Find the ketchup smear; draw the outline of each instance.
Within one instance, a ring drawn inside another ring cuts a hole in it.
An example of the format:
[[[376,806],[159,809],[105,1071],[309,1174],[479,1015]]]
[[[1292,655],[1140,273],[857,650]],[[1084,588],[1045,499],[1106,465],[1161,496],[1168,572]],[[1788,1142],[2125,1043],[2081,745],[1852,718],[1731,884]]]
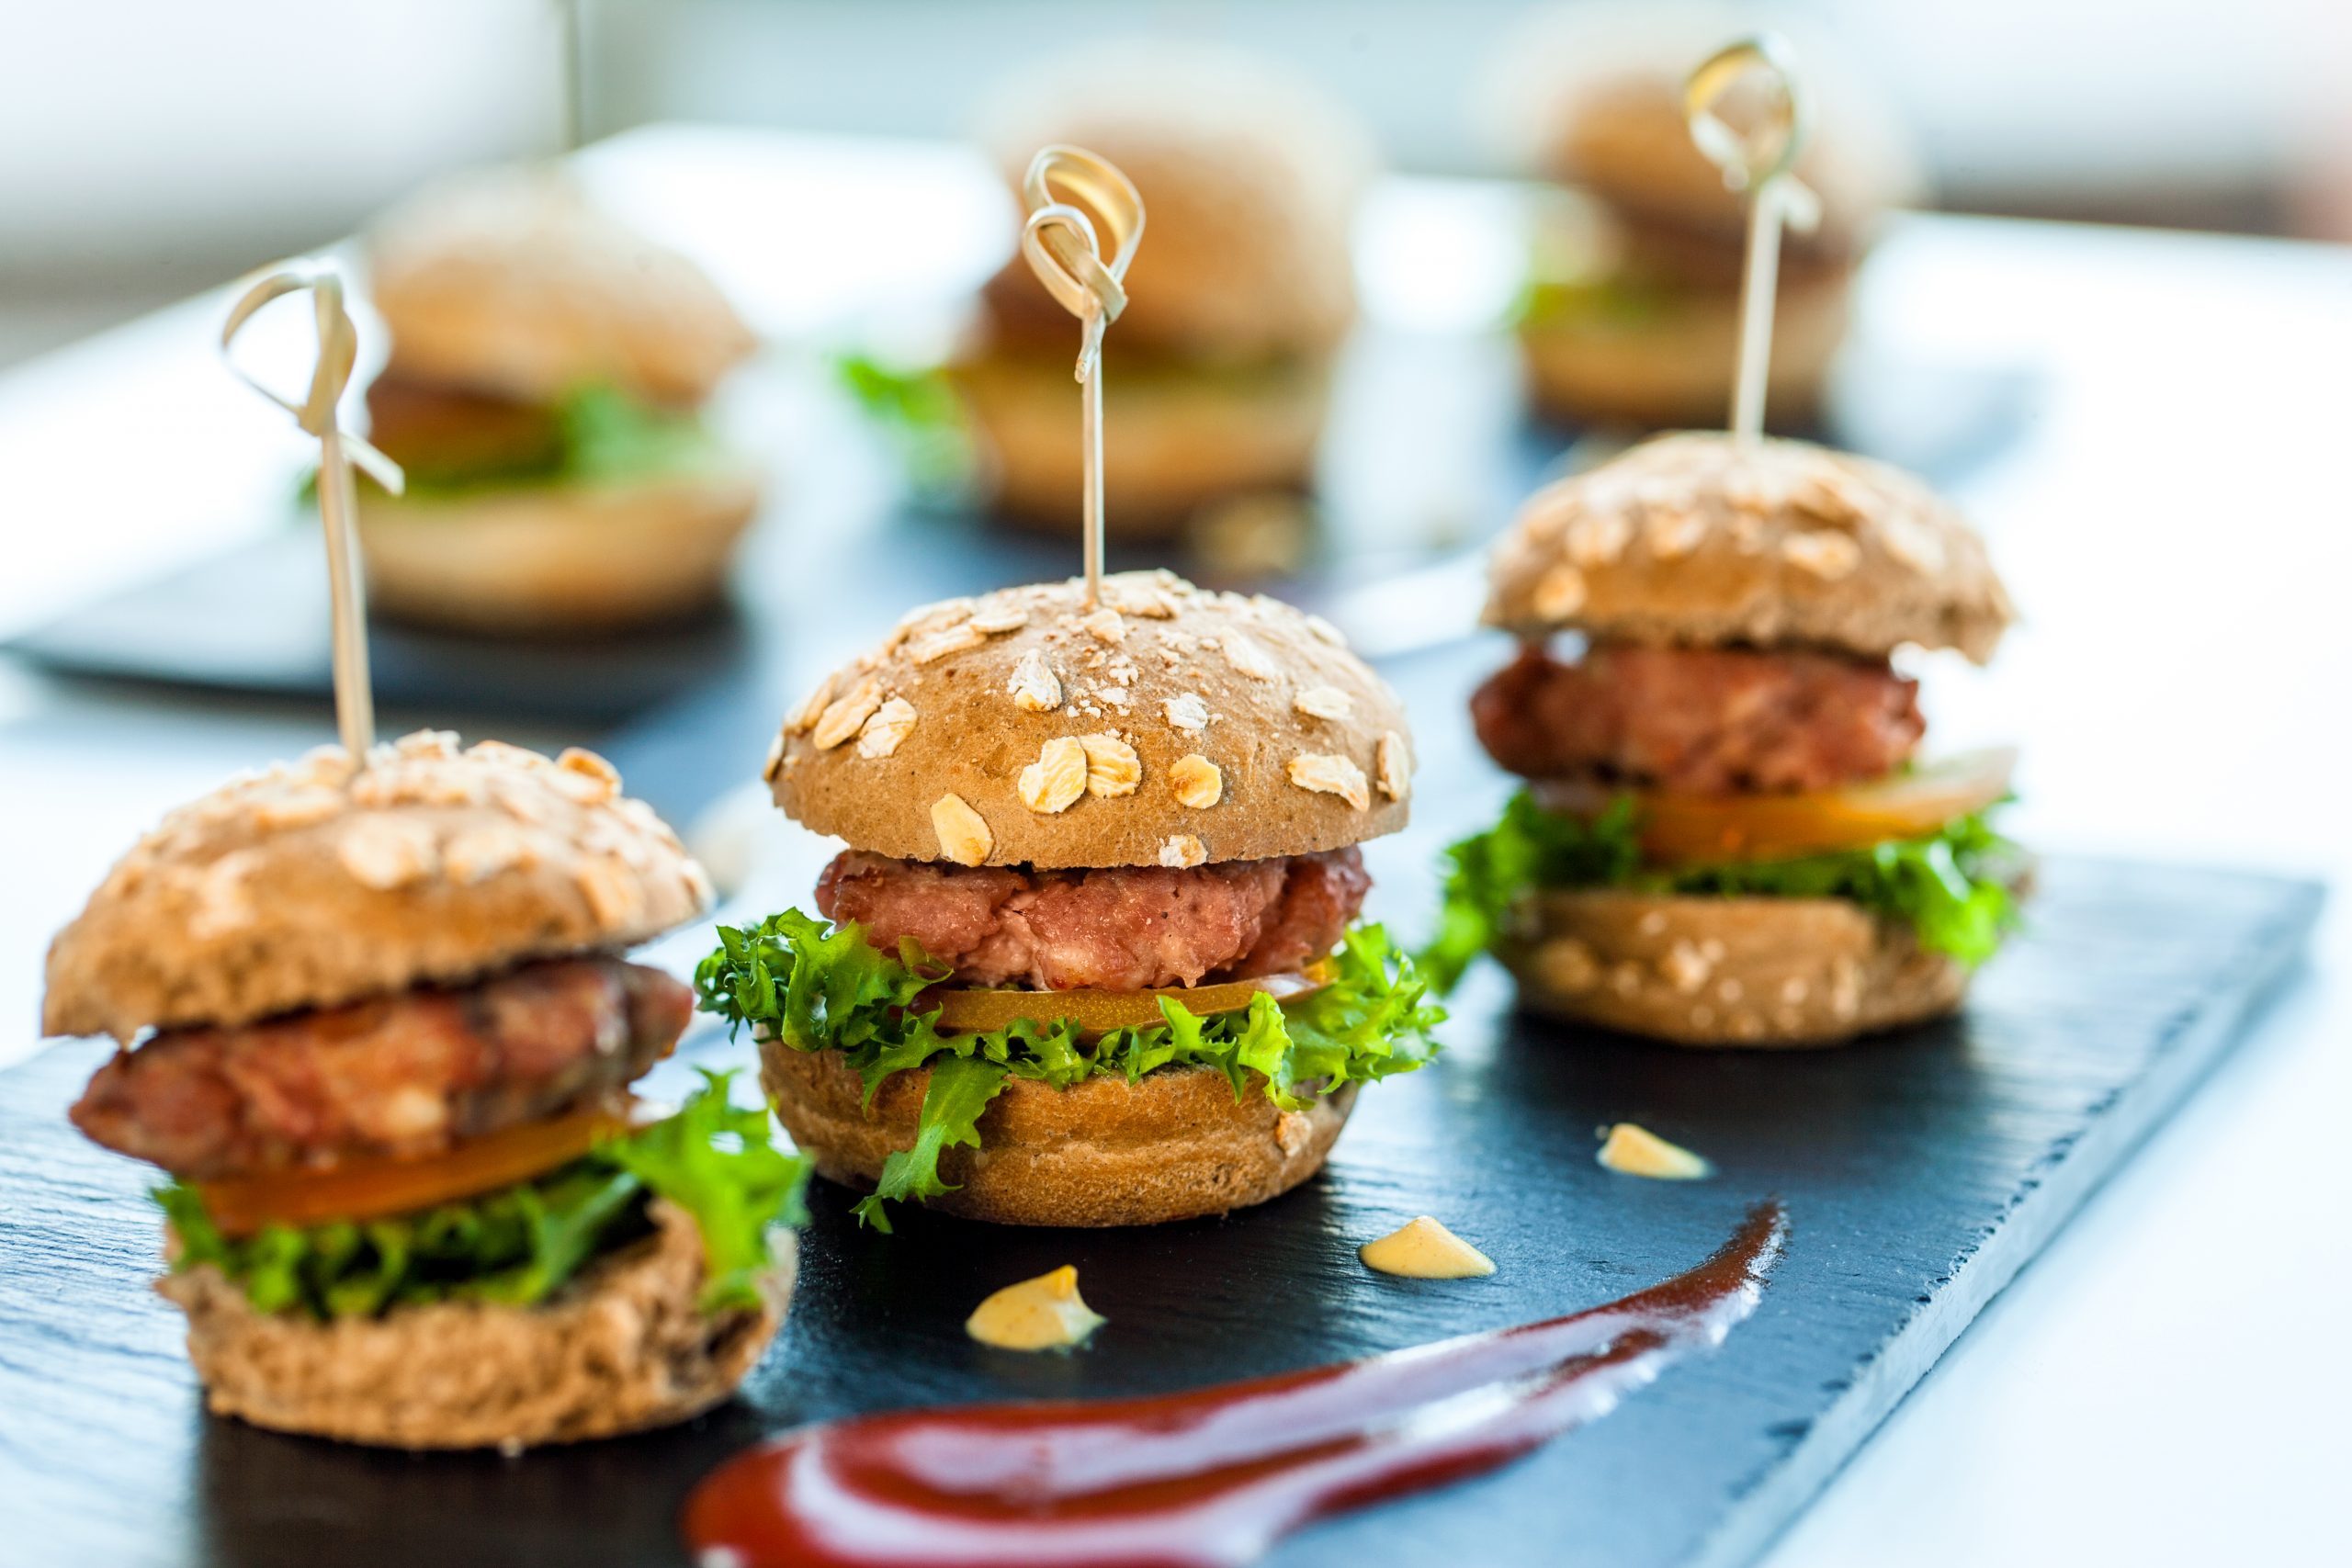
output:
[[[1232,1568],[1258,1558],[1282,1535],[1320,1517],[1485,1472],[1608,1411],[1686,1353],[1713,1346],[1753,1310],[1788,1231],[1777,1203],[1755,1209],[1728,1244],[1695,1269],[1619,1301],[1568,1316],[1461,1337],[1364,1359],[1160,1397],[1091,1402],[1035,1402],[881,1415],[812,1426],[734,1458],[697,1486],[682,1516],[686,1540],[709,1568],[947,1568],[951,1565],[1084,1564],[1108,1568]]]

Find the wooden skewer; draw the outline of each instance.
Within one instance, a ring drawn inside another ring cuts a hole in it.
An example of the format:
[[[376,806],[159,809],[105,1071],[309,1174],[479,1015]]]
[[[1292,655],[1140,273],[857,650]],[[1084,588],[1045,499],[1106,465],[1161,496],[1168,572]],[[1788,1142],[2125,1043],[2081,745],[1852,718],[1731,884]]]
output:
[[[356,333],[345,306],[342,277],[329,263],[301,260],[262,276],[232,306],[220,343],[232,369],[261,394],[293,415],[301,428],[320,440],[321,457],[316,489],[328,560],[331,602],[334,686],[340,739],[354,765],[364,767],[374,739],[373,704],[366,633],[365,588],[356,537],[353,466],[360,467],[394,495],[402,491],[401,470],[361,437],[338,429],[337,407],[356,362]],[[312,296],[318,348],[307,394],[300,401],[285,397],[240,367],[229,354],[239,331],[263,307],[286,295],[308,290]]]
[[[1765,33],[1736,40],[1699,64],[1685,83],[1685,108],[1692,138],[1702,152],[1721,168],[1727,186],[1749,197],[1736,377],[1730,413],[1731,434],[1744,445],[1759,439],[1763,430],[1781,233],[1784,223],[1807,232],[1820,221],[1819,198],[1792,172],[1811,129],[1811,105],[1790,45],[1777,35]],[[1715,112],[1726,95],[1742,82],[1761,78],[1765,87],[1764,112],[1758,124],[1736,130]]]
[[[1126,176],[1105,159],[1080,148],[1055,144],[1038,152],[1023,181],[1028,213],[1022,237],[1023,255],[1053,298],[1080,320],[1081,344],[1075,374],[1081,389],[1083,557],[1086,603],[1091,607],[1099,603],[1104,546],[1102,413],[1102,347],[1105,329],[1125,308],[1124,278],[1141,238],[1146,218],[1141,198]],[[1108,234],[1110,259],[1103,257],[1103,237]]]

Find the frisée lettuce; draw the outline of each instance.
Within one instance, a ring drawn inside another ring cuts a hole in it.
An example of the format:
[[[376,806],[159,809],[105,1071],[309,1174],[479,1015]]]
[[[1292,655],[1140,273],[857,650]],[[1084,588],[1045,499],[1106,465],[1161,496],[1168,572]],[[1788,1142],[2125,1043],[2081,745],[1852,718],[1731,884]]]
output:
[[[888,1156],[875,1191],[856,1207],[862,1221],[888,1233],[890,1201],[928,1199],[953,1190],[939,1175],[939,1158],[949,1147],[979,1147],[978,1121],[1008,1082],[1022,1078],[1067,1089],[1097,1076],[1125,1077],[1131,1083],[1163,1066],[1208,1066],[1226,1076],[1238,1100],[1254,1089],[1286,1111],[1350,1082],[1368,1081],[1421,1066],[1440,1048],[1428,1032],[1444,1019],[1411,961],[1376,924],[1352,927],[1331,960],[1331,984],[1283,1004],[1261,991],[1246,1010],[1198,1017],[1171,998],[1160,998],[1161,1023],[1087,1035],[1071,1021],[1022,1021],[988,1032],[942,1034],[935,1010],[917,1010],[917,997],[951,972],[909,939],[893,953],[870,945],[855,921],[833,925],[793,909],[752,928],[718,927],[719,946],[702,962],[695,977],[701,1009],[797,1051],[838,1050],[863,1079],[867,1101],[891,1073],[930,1068],[914,1145]]]
[[[1449,864],[1438,931],[1419,960],[1438,992],[1451,991],[1472,962],[1508,931],[1521,900],[1537,890],[1621,889],[1652,894],[1844,898],[1911,927],[1920,945],[1973,966],[1992,955],[2018,918],[2011,885],[2023,856],[2016,846],[1991,829],[1981,813],[1960,817],[1931,834],[1788,859],[1658,867],[1643,863],[1634,800],[1622,795],[1589,820],[1550,812],[1524,789],[1511,798],[1495,827],[1454,843],[1446,852]]]
[[[771,1226],[805,1224],[806,1160],[775,1145],[767,1111],[735,1108],[729,1101],[729,1075],[705,1073],[705,1083],[673,1117],[615,1138],[548,1174],[469,1199],[408,1214],[304,1227],[270,1225],[247,1237],[224,1237],[210,1219],[198,1186],[177,1180],[153,1191],[177,1241],[173,1271],[214,1265],[262,1312],[304,1312],[322,1319],[373,1315],[395,1307],[445,1301],[474,1301],[527,1307],[546,1299],[597,1258],[652,1233],[650,1201],[662,1197],[691,1214],[702,1236],[706,1266],[700,1303],[706,1312],[758,1305],[756,1277],[768,1265]]]

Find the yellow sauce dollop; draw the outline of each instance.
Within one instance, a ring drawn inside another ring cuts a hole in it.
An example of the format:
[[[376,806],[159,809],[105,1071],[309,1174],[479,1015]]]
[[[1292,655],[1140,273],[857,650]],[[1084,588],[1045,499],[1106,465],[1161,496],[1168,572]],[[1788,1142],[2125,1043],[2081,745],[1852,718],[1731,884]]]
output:
[[[1419,1216],[1389,1235],[1363,1245],[1358,1252],[1362,1262],[1374,1270],[1404,1277],[1428,1279],[1454,1279],[1492,1275],[1497,1265],[1430,1216]]]
[[[1621,1122],[1610,1127],[1596,1159],[1605,1168],[1627,1175],[1664,1180],[1696,1180],[1713,1175],[1713,1165],[1698,1154],[1667,1141],[1635,1123]]]
[[[1024,1351],[1070,1348],[1082,1343],[1107,1320],[1092,1311],[1079,1294],[1077,1269],[1067,1265],[1046,1273],[998,1290],[984,1300],[967,1319],[966,1329],[974,1340],[999,1348]]]

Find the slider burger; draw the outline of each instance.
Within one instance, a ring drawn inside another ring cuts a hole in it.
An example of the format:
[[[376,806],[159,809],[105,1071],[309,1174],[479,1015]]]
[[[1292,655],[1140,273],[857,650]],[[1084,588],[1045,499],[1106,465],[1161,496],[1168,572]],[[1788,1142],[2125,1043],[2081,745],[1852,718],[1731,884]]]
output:
[[[1165,537],[1203,509],[1238,496],[1307,488],[1327,410],[1333,356],[1356,317],[1349,230],[1373,161],[1367,140],[1345,112],[1311,85],[1248,55],[1157,46],[1090,51],[1017,82],[984,123],[983,141],[1016,197],[1036,148],[1072,143],[1102,155],[1128,175],[1147,206],[1146,239],[1133,261],[1103,388],[1106,524],[1116,533]],[[1075,336],[1069,313],[1048,294],[1016,249],[985,288],[972,338],[947,369],[991,457],[998,506],[1011,516],[1058,527],[1076,521],[1083,492],[1080,446],[1069,436]]]
[[[1530,781],[1495,828],[1453,847],[1443,922],[1427,964],[1445,983],[1489,947],[1518,976],[1522,1003],[1545,1012],[1688,1044],[1819,1045],[1950,1011],[2009,925],[2021,856],[1986,826],[1986,812],[2007,796],[2013,753],[1990,751],[1922,764],[1916,683],[1889,666],[1897,647],[1954,650],[1984,662],[2011,619],[2010,604],[1976,534],[1916,479],[1888,468],[1796,442],[1682,433],[1657,438],[1533,498],[1497,549],[1487,620],[1523,638],[1521,653],[1471,699],[1479,740],[1502,766]]]
[[[1694,144],[1682,104],[1682,76],[1738,27],[1645,7],[1631,13],[1579,7],[1515,63],[1525,139],[1539,175],[1582,195],[1539,209],[1530,276],[1515,317],[1528,379],[1537,404],[1555,418],[1668,428],[1713,424],[1724,419],[1735,378],[1747,204]],[[1815,413],[1830,363],[1846,333],[1855,274],[1884,211],[1918,197],[1918,177],[1894,118],[1807,51],[1816,121],[1797,162],[1797,177],[1821,199],[1821,222],[1809,233],[1787,225],[1781,243],[1767,403],[1778,420],[1803,423]],[[1736,96],[1722,111],[1728,123],[1745,124]]]
[[[770,1144],[766,1114],[732,1110],[717,1078],[672,1115],[631,1099],[626,1087],[668,1054],[692,1013],[691,991],[662,972],[624,962],[621,951],[702,912],[709,885],[670,832],[597,756],[571,750],[554,761],[494,741],[459,751],[449,736],[424,732],[374,750],[360,769],[337,747],[235,783],[171,814],[120,861],[49,952],[43,1026],[51,1034],[112,1033],[124,1046],[96,1073],[71,1118],[95,1142],[161,1167],[170,1272],[157,1287],[187,1314],[189,1350],[214,1411],[283,1430],[401,1448],[514,1447],[591,1438],[682,1420],[728,1397],[777,1330],[793,1284],[795,1247],[770,1225],[797,1218],[803,1163]]]
[[[1046,1225],[1134,1225],[1222,1213],[1274,1198],[1320,1168],[1363,1082],[1419,1066],[1435,1050],[1422,982],[1378,926],[1355,923],[1369,884],[1357,844],[1405,827],[1412,753],[1397,700],[1325,623],[1272,600],[1204,592],[1169,573],[1108,577],[1093,607],[1078,582],[1018,587],[917,609],[879,649],[826,679],[785,726],[766,771],[779,806],[808,828],[848,840],[816,886],[816,917],[792,909],[722,938],[696,976],[703,1007],[751,1030],[779,1119],[825,1178],[871,1190],[859,1213],[887,1230],[886,1201],[912,1198],[973,1219]]]
[[[367,238],[371,298],[391,337],[390,362],[368,392],[371,441],[406,470],[406,494],[394,498],[363,479],[356,521],[373,601],[384,612],[418,621],[493,631],[565,632],[600,629],[683,615],[718,598],[733,546],[756,509],[757,474],[707,430],[699,412],[723,377],[753,349],[752,335],[707,277],[687,258],[651,243],[591,206],[565,177],[548,170],[512,168],[478,173],[431,189],[386,216]]]

